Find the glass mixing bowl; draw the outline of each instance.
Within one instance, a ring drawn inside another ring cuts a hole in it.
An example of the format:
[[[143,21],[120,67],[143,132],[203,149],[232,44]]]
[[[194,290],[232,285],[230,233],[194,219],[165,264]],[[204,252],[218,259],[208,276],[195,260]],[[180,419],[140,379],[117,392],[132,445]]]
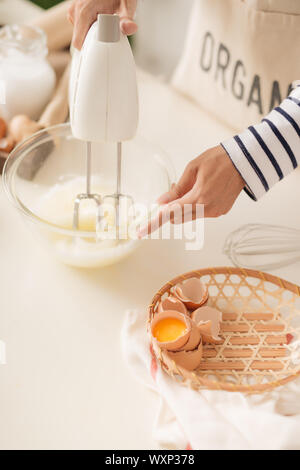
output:
[[[133,237],[120,242],[101,238],[95,229],[82,228],[74,231],[72,226],[73,204],[76,194],[84,191],[85,177],[85,161],[86,143],[73,138],[69,124],[62,124],[40,131],[18,145],[11,153],[6,162],[3,172],[3,183],[10,200],[46,245],[47,249],[66,264],[79,267],[96,267],[112,264],[129,255],[137,246],[139,241]],[[143,207],[147,207],[147,217],[153,208],[153,204],[160,195],[169,190],[171,182],[175,180],[173,168],[165,153],[139,136],[123,144],[122,175],[122,193],[131,195],[135,203]],[[116,144],[108,143],[92,143],[92,191],[110,193],[114,191],[116,186],[116,177],[117,157]]]

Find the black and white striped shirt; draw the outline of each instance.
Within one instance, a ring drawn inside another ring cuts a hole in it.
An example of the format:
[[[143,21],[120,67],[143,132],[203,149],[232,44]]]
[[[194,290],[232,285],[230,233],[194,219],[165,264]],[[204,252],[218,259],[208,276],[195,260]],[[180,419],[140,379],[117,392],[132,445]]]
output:
[[[245,191],[254,199],[257,200],[261,197],[275,184],[286,176],[300,164],[300,86],[298,83],[296,87],[292,92],[280,105],[273,110],[258,124],[250,127],[246,130],[221,144],[246,183]]]

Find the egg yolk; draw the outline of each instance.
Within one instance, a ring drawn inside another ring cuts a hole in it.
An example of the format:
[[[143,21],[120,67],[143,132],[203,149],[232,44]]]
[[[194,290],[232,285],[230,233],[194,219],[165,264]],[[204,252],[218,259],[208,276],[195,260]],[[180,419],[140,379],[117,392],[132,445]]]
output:
[[[187,328],[184,322],[176,318],[165,318],[158,322],[155,326],[153,330],[153,334],[156,339],[160,342],[169,342],[174,341],[178,338],[184,334]]]

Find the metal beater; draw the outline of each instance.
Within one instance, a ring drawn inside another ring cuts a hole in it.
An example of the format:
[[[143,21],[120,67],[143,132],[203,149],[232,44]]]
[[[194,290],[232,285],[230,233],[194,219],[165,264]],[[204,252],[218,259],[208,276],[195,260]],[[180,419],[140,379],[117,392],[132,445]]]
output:
[[[82,193],[77,195],[75,199],[74,205],[73,224],[73,230],[79,230],[79,215],[80,203],[84,200],[90,199],[94,200],[97,209],[96,227],[97,228],[100,226],[102,217],[101,216],[101,209],[102,199],[99,194],[91,193],[91,165],[92,149],[91,151],[92,146],[91,142],[86,142],[86,193]]]
[[[118,141],[117,146],[117,179],[116,192],[110,195],[106,195],[103,199],[103,203],[109,199],[114,199],[115,203],[114,205],[116,213],[115,212],[116,221],[115,226],[116,224],[116,237],[118,241],[120,238],[120,222],[121,200],[124,199],[130,202],[130,206],[134,206],[134,202],[132,196],[125,194],[121,194],[121,186],[122,164],[122,143]]]

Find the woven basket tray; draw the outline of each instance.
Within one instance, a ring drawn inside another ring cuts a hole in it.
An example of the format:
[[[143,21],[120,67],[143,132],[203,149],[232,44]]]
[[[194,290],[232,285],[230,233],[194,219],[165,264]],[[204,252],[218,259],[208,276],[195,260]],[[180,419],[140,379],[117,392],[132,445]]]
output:
[[[157,310],[160,300],[168,295],[174,285],[192,277],[198,277],[208,286],[209,296],[207,304],[223,312],[223,321],[221,327],[222,345],[204,345],[202,363],[196,371],[190,372],[176,365],[174,361],[168,360],[162,351],[153,343],[153,350],[163,369],[179,382],[196,390],[209,389],[253,393],[259,393],[283,385],[300,376],[300,287],[270,274],[252,270],[229,267],[217,267],[197,270],[181,275],[164,285],[155,295],[149,308],[148,327]]]

